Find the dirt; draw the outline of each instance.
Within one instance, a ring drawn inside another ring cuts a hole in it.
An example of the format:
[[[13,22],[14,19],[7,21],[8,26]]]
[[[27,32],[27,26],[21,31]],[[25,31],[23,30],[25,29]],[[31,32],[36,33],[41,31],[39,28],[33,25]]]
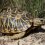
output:
[[[32,31],[31,32],[29,35],[21,39],[16,40],[12,40],[8,39],[9,40],[1,39],[0,40],[0,45],[45,45],[45,30],[44,30],[40,28],[39,29],[35,29],[35,32],[34,30]]]

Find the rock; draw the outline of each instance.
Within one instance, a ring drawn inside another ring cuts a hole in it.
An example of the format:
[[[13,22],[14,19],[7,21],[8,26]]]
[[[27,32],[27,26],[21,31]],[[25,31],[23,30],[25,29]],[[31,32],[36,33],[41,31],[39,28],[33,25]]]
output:
[[[45,30],[45,25],[42,25],[41,28]]]

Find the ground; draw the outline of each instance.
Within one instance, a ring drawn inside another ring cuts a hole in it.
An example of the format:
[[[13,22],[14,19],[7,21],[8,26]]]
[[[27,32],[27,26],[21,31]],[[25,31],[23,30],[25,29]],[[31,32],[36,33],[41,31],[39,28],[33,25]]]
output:
[[[8,40],[2,38],[1,40],[0,38],[0,45],[45,45],[45,30],[39,28],[37,31],[37,29],[34,31],[33,31],[27,36],[21,39],[16,40],[12,40],[8,39]]]

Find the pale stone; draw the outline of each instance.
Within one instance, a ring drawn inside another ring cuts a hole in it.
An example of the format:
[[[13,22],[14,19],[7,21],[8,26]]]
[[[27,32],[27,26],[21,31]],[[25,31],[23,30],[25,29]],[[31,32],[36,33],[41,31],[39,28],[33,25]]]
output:
[[[42,25],[41,28],[45,30],[45,25]]]

